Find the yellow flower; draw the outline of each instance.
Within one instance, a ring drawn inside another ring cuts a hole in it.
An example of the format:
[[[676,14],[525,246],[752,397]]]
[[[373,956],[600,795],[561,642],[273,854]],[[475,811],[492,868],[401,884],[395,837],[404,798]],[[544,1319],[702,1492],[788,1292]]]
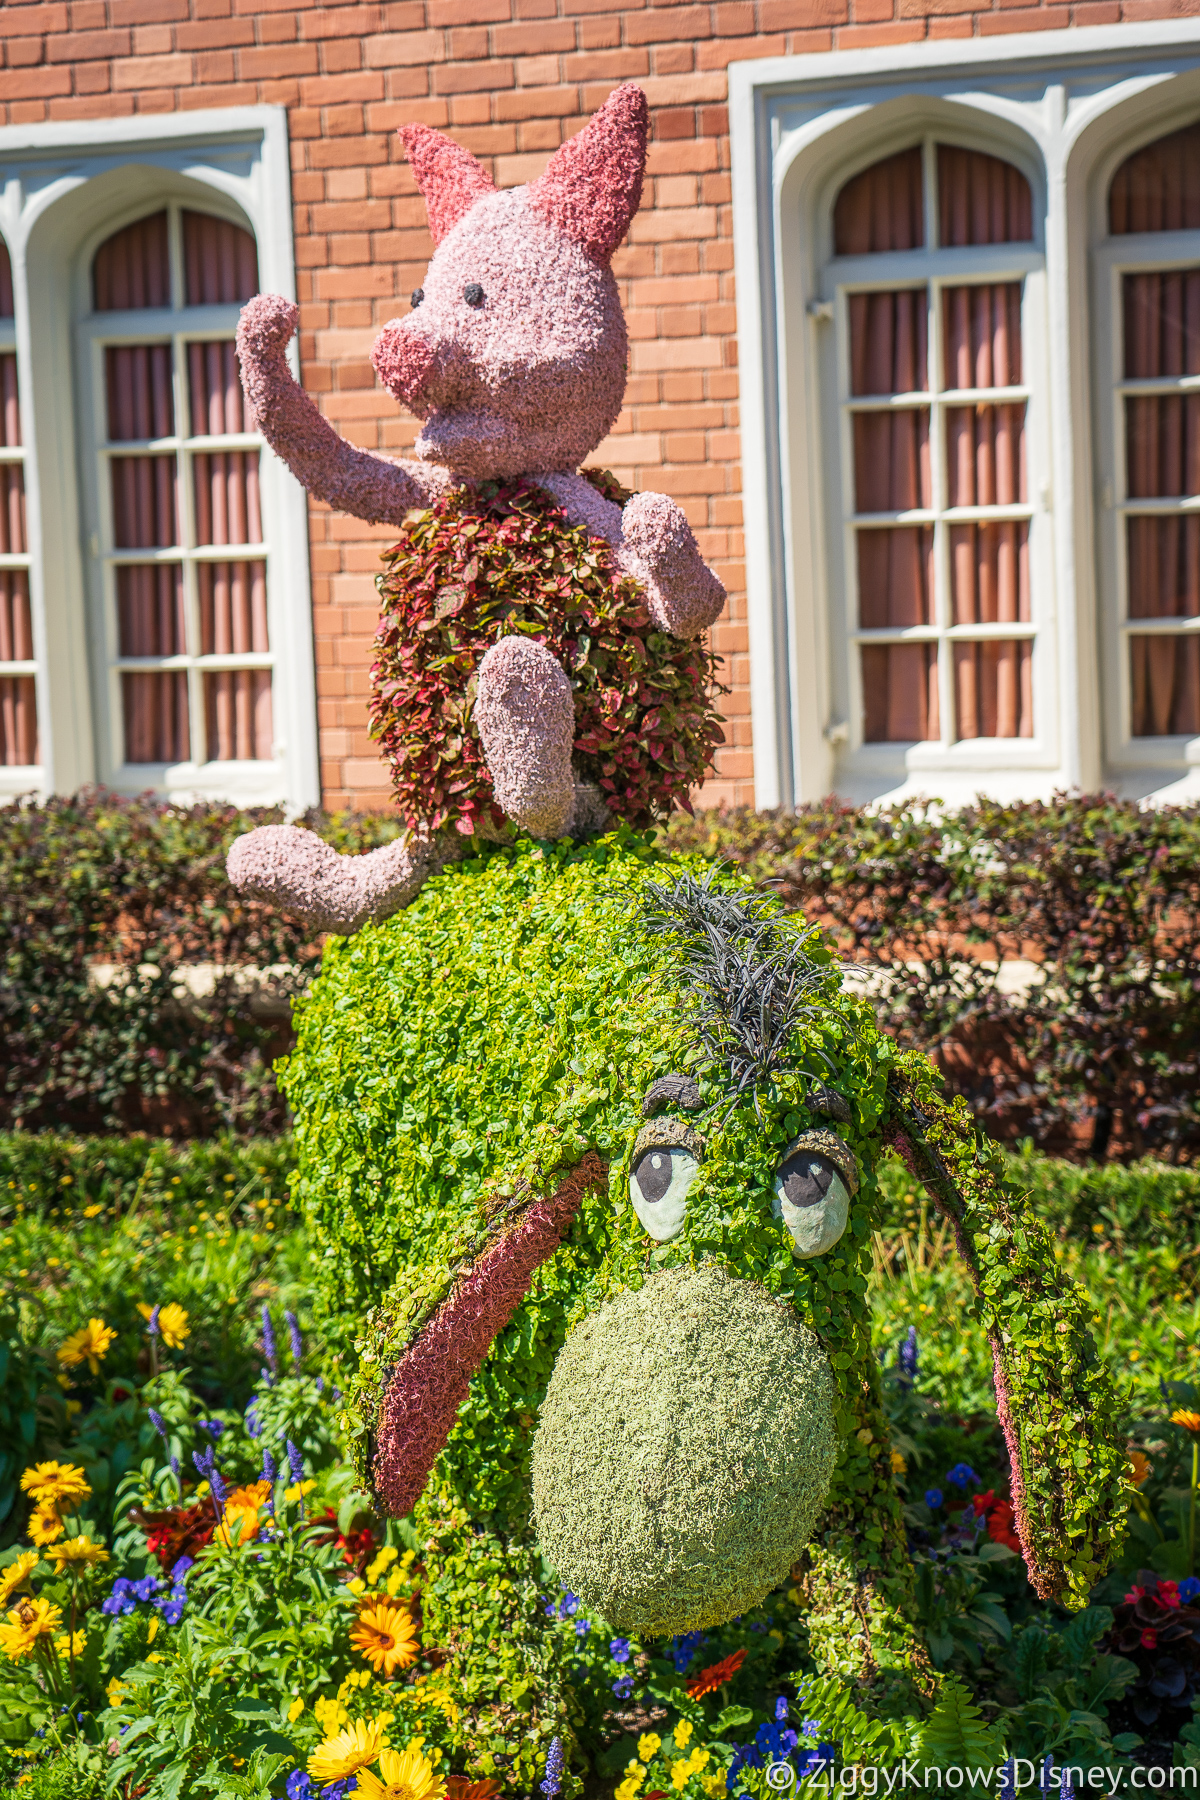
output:
[[[160,1618],[157,1614],[150,1619],[147,1632],[147,1642],[153,1642],[158,1632],[160,1624]]]
[[[892,1474],[901,1475],[907,1473],[907,1462],[900,1452],[893,1450],[890,1457],[890,1463]]]
[[[317,1486],[315,1480],[309,1479],[301,1483],[291,1485],[285,1489],[283,1497],[286,1503],[293,1503],[305,1496]]]
[[[103,1203],[94,1203],[83,1209],[83,1218],[90,1219],[96,1217],[104,1210]]]
[[[109,1552],[101,1545],[92,1541],[88,1535],[67,1538],[61,1543],[52,1545],[47,1552],[48,1559],[54,1562],[58,1573],[71,1566],[90,1568],[108,1559]]]
[[[264,1480],[254,1484],[233,1489],[228,1494],[218,1535],[223,1543],[232,1547],[234,1540],[234,1528],[240,1525],[239,1543],[245,1545],[258,1534],[260,1509],[270,1496],[271,1484]]]
[[[92,1374],[96,1375],[99,1371],[99,1363],[106,1355],[117,1334],[100,1319],[91,1318],[86,1327],[81,1328],[69,1336],[57,1353],[59,1362],[68,1367],[75,1367],[86,1361]]]
[[[1180,1426],[1191,1434],[1200,1436],[1200,1412],[1183,1409],[1176,1409],[1170,1416],[1170,1422]]]
[[[369,1585],[374,1585],[396,1559],[399,1553],[394,1547],[385,1544],[381,1548],[374,1559],[367,1567],[365,1573],[366,1580]]]
[[[614,1800],[637,1800],[638,1790],[641,1783],[630,1776],[615,1789]]]
[[[48,1461],[27,1468],[21,1476],[21,1488],[31,1494],[36,1505],[43,1509],[71,1506],[90,1495],[91,1489],[83,1470],[73,1465]]]
[[[107,1686],[106,1693],[109,1706],[114,1709],[119,1706],[124,1695],[127,1691],[127,1686],[114,1676],[110,1680]]]
[[[41,1637],[55,1635],[62,1623],[61,1609],[42,1599],[24,1598],[17,1607],[8,1613],[6,1623],[0,1625],[0,1646],[11,1661],[16,1661],[31,1653]]]
[[[55,1639],[55,1648],[61,1657],[68,1659],[82,1655],[87,1643],[87,1631],[80,1630],[75,1632],[73,1637],[69,1634],[64,1634]]]
[[[297,1721],[304,1711],[305,1707],[305,1702],[303,1698],[298,1696],[290,1705],[287,1714],[288,1722],[293,1724]]]
[[[367,1603],[361,1610],[357,1621],[350,1633],[350,1642],[385,1680],[390,1680],[397,1668],[408,1668],[417,1658],[417,1637],[411,1614],[387,1600]]]
[[[693,1733],[693,1727],[689,1720],[681,1719],[676,1722],[673,1735],[676,1749],[685,1749]]]
[[[28,1585],[29,1578],[39,1559],[35,1551],[27,1551],[22,1553],[13,1563],[0,1570],[0,1609],[6,1607],[10,1599],[19,1589]]]
[[[382,1781],[367,1769],[360,1769],[358,1776],[358,1791],[368,1800],[441,1800],[445,1793],[445,1785],[419,1747],[413,1743],[401,1753],[387,1748],[378,1756]]]
[[[384,1731],[377,1721],[357,1720],[337,1735],[318,1746],[308,1758],[307,1771],[313,1779],[327,1784],[357,1773],[378,1757]]]
[[[642,1762],[648,1764],[660,1749],[662,1740],[659,1736],[653,1733],[647,1733],[639,1737],[637,1748],[637,1753]]]
[[[40,1508],[31,1515],[28,1526],[28,1534],[32,1543],[36,1546],[44,1546],[53,1543],[64,1531],[63,1522],[54,1510],[47,1508]]]
[[[671,1766],[670,1772],[673,1785],[677,1791],[682,1792],[690,1777],[691,1771],[689,1762],[681,1759],[674,1762]]]
[[[702,1778],[702,1786],[706,1794],[712,1798],[725,1793],[727,1784],[726,1776],[719,1770],[716,1774]]]

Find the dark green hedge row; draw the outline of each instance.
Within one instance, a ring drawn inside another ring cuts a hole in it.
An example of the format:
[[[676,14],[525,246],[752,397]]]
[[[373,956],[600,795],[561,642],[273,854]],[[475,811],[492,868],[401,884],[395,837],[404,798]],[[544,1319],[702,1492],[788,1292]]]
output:
[[[1030,1134],[1044,1149],[1190,1158],[1200,1149],[1200,808],[1145,809],[1103,794],[1006,805],[985,801],[953,814],[920,805],[866,812],[829,802],[789,815],[738,813],[678,820],[670,830],[672,842],[738,863],[788,905],[824,922],[877,986],[883,1023],[903,1041],[933,1054],[989,1132],[1012,1142]],[[1033,961],[1037,978],[1021,993],[1006,992],[1000,962]]]

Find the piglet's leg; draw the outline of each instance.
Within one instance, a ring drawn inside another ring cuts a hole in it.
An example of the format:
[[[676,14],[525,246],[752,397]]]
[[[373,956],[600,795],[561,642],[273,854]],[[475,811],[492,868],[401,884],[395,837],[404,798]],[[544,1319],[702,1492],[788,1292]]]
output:
[[[290,826],[263,826],[236,839],[228,852],[226,867],[230,881],[244,896],[264,900],[302,920],[316,931],[350,936],[369,920],[382,920],[412,901],[427,878],[447,859],[434,844],[401,839],[362,855],[340,855],[313,832]]]
[[[719,579],[704,562],[684,512],[669,496],[644,492],[631,497],[622,512],[623,557],[632,572],[646,582],[651,612],[658,624],[680,638],[692,638],[716,619],[725,601],[725,591]]]
[[[573,698],[568,678],[552,654],[541,644],[509,636],[492,645],[479,665],[475,714],[498,804],[515,823],[535,837],[551,838],[563,835],[568,828],[575,799],[571,761],[575,723]]]

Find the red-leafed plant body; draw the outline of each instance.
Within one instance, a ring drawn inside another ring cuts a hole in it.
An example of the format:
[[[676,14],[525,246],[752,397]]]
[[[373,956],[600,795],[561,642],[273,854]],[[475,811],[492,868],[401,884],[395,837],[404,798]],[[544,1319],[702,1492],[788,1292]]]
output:
[[[449,824],[467,836],[486,824],[493,835],[512,831],[497,803],[473,716],[474,674],[487,648],[503,636],[523,636],[548,646],[571,680],[575,704],[574,762],[577,780],[597,786],[611,812],[635,826],[648,826],[677,806],[691,811],[687,791],[701,781],[723,736],[715,706],[714,660],[701,642],[679,640],[653,625],[640,584],[618,573],[610,546],[569,522],[547,492],[524,479],[457,490],[427,509],[410,513],[401,540],[384,555],[385,570],[377,580],[382,606],[372,673],[371,733],[380,743],[405,825],[435,830]],[[610,499],[623,495],[611,477],[595,479]]]

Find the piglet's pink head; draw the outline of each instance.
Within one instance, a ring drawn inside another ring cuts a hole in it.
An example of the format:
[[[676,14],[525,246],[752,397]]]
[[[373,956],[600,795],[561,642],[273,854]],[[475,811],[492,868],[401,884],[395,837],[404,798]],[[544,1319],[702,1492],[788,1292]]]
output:
[[[615,91],[585,129],[558,150],[539,179],[523,187],[498,192],[481,164],[444,134],[416,124],[399,130],[427,209],[436,251],[409,315],[386,324],[371,353],[377,373],[398,400],[424,422],[416,444],[417,455],[471,481],[577,468],[613,426],[625,387],[627,337],[617,289],[609,264],[640,202],[648,131],[648,109],[641,89],[628,84]]]

